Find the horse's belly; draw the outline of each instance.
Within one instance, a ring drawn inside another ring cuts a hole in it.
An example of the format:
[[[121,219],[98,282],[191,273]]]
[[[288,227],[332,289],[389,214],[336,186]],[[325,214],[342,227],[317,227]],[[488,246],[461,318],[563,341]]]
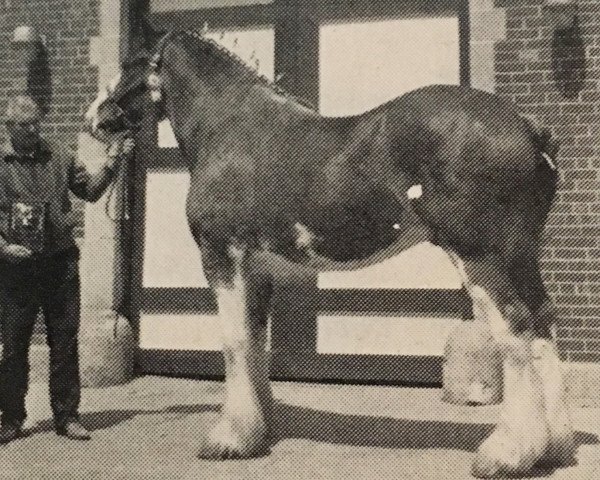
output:
[[[313,255],[327,261],[335,268],[344,263],[355,264],[373,263],[381,258],[392,254],[429,238],[429,233],[407,204],[400,201],[389,191],[372,189],[368,197],[357,198],[353,201],[343,202],[334,202],[326,206],[312,208],[306,216],[307,223],[303,224],[308,231]]]
[[[352,262],[365,260],[394,244],[415,219],[406,192],[412,181],[407,175],[392,165],[387,145],[371,134],[371,138],[362,138],[361,143],[355,137],[337,153],[322,164],[319,171],[312,177],[301,215],[302,222],[314,235],[314,251],[319,256],[337,262]],[[365,143],[365,147],[357,147]]]
[[[390,242],[385,242],[379,239],[374,240],[370,249],[364,251],[362,256],[357,254],[351,256],[347,255],[348,250],[344,243],[344,239],[340,238],[335,245],[329,245],[328,254],[323,254],[323,248],[318,251],[313,248],[312,242],[305,242],[306,238],[313,238],[313,234],[308,229],[300,234],[299,248],[303,248],[307,254],[303,263],[312,269],[322,271],[354,270],[378,263],[399,254],[417,244],[431,239],[430,231],[423,225],[418,223],[412,223],[408,225],[396,225],[402,228],[397,230],[396,237]],[[333,250],[335,255],[330,255]],[[301,225],[302,229],[306,227]]]

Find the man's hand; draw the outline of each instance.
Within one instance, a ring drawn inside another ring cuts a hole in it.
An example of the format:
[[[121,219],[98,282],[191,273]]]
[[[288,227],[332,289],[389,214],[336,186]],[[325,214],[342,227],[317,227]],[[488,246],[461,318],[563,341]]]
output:
[[[34,254],[31,250],[24,246],[15,244],[9,244],[1,248],[0,255],[1,257],[11,263],[19,263],[26,259],[30,258]]]
[[[114,141],[108,146],[107,151],[107,155],[111,158],[129,158],[131,155],[135,147],[135,141],[131,138],[122,138]]]
[[[135,141],[131,138],[126,138],[123,143],[122,145],[122,149],[121,156],[123,156],[129,158],[132,154],[134,150],[135,146]]]

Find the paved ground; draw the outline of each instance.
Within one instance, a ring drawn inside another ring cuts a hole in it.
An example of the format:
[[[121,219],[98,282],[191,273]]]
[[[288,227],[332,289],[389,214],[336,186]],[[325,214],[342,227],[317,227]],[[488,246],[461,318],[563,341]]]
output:
[[[28,397],[30,436],[0,448],[0,479],[159,479],[163,480],[214,479],[328,479],[400,479],[437,480],[468,479],[473,450],[490,429],[498,407],[458,407],[441,403],[439,390],[390,387],[370,387],[276,383],[274,389],[279,405],[276,412],[278,441],[269,457],[248,461],[214,462],[196,460],[195,454],[199,439],[216,419],[218,405],[222,398],[222,383],[153,377],[142,377],[125,386],[83,391],[83,421],[93,430],[93,441],[84,443],[70,441],[56,435],[50,430],[47,386],[42,381],[35,382]],[[579,445],[578,465],[549,474],[544,478],[576,480],[600,479],[600,402],[579,401],[574,412]]]

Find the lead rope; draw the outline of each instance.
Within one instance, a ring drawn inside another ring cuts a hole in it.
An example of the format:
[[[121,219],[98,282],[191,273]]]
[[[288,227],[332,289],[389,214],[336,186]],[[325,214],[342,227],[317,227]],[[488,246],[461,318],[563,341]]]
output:
[[[127,179],[126,170],[129,167],[128,162],[121,159],[117,163],[113,171],[113,178],[108,190],[106,200],[104,206],[105,213],[107,217],[112,223],[117,224],[124,220],[130,220],[129,207],[129,195],[127,190],[127,186],[124,181]],[[118,336],[118,328],[119,316],[124,312],[124,295],[120,294],[119,304],[113,306],[114,315],[112,332],[114,341]],[[118,187],[126,189],[121,196],[121,203],[116,203]],[[121,225],[119,238],[122,238],[122,234],[123,226]]]
[[[129,159],[125,162],[124,159],[120,159],[116,162],[116,166],[113,170],[113,178],[108,188],[107,196],[104,207],[106,216],[114,223],[116,223],[121,220],[129,220],[129,200],[127,192],[123,196],[123,200],[120,206],[120,211],[117,211],[117,206],[116,204],[112,210],[115,212],[114,217],[111,213],[111,205],[115,199],[115,196],[117,192],[117,186],[119,183],[124,184],[123,179],[127,177],[125,174]],[[126,139],[124,138],[117,141],[123,142]],[[106,148],[108,153],[110,146]]]

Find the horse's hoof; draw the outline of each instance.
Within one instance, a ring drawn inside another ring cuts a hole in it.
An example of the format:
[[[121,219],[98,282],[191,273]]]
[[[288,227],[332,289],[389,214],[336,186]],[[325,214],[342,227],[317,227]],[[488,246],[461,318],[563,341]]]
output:
[[[270,449],[268,432],[263,422],[250,426],[239,421],[235,422],[228,419],[221,419],[212,430],[200,448],[197,456],[201,459],[218,460],[253,458],[264,456],[268,454]]]
[[[544,443],[538,441],[539,445],[523,445],[523,439],[517,438],[512,438],[503,428],[497,428],[485,441],[480,447],[472,467],[472,476],[479,478],[494,478],[522,476],[529,474],[542,456],[546,442]]]

